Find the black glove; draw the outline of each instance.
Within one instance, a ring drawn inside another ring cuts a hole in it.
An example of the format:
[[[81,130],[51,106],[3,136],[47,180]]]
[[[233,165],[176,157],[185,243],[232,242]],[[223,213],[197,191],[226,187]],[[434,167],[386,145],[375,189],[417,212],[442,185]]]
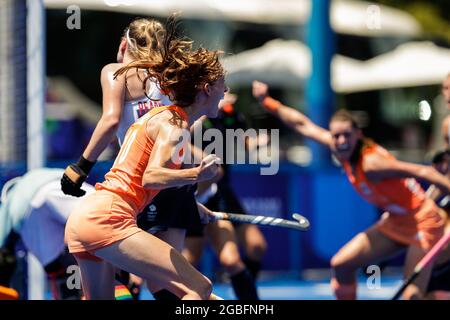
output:
[[[81,188],[81,186],[86,179],[90,171],[95,163],[88,160],[81,156],[79,160],[76,164],[72,164],[67,167],[61,179],[61,188],[64,194],[71,195],[76,197],[80,197],[85,195],[86,191]]]

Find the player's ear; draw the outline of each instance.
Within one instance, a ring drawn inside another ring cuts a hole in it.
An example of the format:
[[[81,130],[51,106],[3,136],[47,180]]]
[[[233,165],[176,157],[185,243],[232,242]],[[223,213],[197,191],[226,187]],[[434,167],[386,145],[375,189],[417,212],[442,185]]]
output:
[[[205,93],[209,96],[211,93],[211,85],[208,83],[207,83],[203,85],[203,89]]]
[[[128,41],[127,43],[126,39],[124,39],[121,41],[120,48],[121,50],[124,55],[125,55],[125,53],[128,47]]]
[[[127,47],[127,42],[125,38],[122,38],[122,39],[120,43],[117,55],[117,62],[119,63],[123,62],[123,58],[124,58]]]

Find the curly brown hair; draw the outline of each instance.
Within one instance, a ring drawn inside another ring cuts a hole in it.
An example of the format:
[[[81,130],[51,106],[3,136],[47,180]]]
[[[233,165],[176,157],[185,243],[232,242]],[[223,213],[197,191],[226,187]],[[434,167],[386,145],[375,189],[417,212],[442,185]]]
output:
[[[141,18],[137,18],[130,23],[128,27],[124,30],[122,38],[128,43],[128,48],[130,55],[136,60],[147,59],[151,53],[158,53],[158,49],[162,44],[166,31],[162,23],[153,19]]]
[[[206,83],[213,83],[224,76],[224,70],[219,59],[222,52],[218,51],[211,51],[204,48],[193,50],[192,46],[193,42],[187,39],[177,37],[176,33],[177,23],[177,18],[173,15],[167,19],[165,36],[161,45],[157,49],[160,54],[153,54],[149,52],[147,58],[134,61],[119,69],[114,76],[116,77],[126,72],[131,68],[146,69],[148,74],[143,82],[143,87],[146,88],[146,83],[149,79],[156,80],[162,92],[168,95],[171,100],[181,107],[186,107],[194,103],[197,94],[203,87]]]

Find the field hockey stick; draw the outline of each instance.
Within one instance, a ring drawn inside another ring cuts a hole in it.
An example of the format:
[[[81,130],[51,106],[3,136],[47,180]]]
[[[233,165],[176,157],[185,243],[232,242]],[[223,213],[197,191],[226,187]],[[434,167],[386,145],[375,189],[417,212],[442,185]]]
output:
[[[450,240],[450,233],[443,236],[432,248],[419,262],[416,266],[412,275],[408,277],[400,288],[393,297],[392,300],[396,300],[399,298],[406,288],[409,285],[416,279],[422,270],[430,264],[432,260],[436,257],[439,252]]]
[[[430,264],[430,263],[437,255],[442,248],[449,242],[450,238],[450,233],[443,236],[432,248],[419,262],[416,266],[412,275],[408,277],[392,298],[392,300],[396,300],[399,298],[406,288],[409,285],[415,280],[423,269]],[[431,197],[432,193],[434,192],[436,188],[434,185],[430,185],[426,192],[427,197]],[[448,196],[447,196],[437,203],[441,207],[445,207],[448,202]]]
[[[226,220],[234,222],[244,223],[251,224],[267,226],[284,227],[302,231],[306,231],[309,229],[310,225],[309,221],[304,217],[299,214],[295,213],[291,216],[295,219],[293,220],[288,220],[274,217],[258,215],[251,215],[230,213],[218,212],[213,212],[214,217],[218,220]]]

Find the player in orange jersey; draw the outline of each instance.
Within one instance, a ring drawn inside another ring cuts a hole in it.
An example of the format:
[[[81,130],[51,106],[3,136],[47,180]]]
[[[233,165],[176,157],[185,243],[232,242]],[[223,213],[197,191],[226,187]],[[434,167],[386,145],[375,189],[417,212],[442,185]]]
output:
[[[253,94],[265,108],[297,132],[328,146],[333,154],[343,167],[350,182],[364,199],[384,210],[384,214],[376,224],[357,235],[338,251],[331,260],[333,274],[331,284],[337,299],[356,299],[356,288],[355,273],[357,269],[398,252],[403,248],[408,248],[404,269],[404,276],[409,277],[417,263],[442,235],[444,230],[444,213],[432,200],[426,197],[425,193],[415,179],[421,179],[437,186],[446,194],[450,193],[450,183],[445,177],[432,167],[400,161],[394,158],[388,151],[364,136],[349,112],[342,110],[337,111],[332,117],[329,124],[329,130],[319,127],[303,114],[295,109],[286,106],[268,96],[268,86],[256,80],[253,84]],[[408,299],[422,298],[429,279],[432,266],[429,266],[404,293],[403,298]]]
[[[172,104],[168,96],[161,93],[155,79],[149,79],[143,87],[143,81],[148,75],[144,69],[128,70],[124,78],[114,79],[114,73],[120,68],[131,62],[144,59],[151,53],[157,56],[159,52],[157,49],[162,42],[166,31],[161,23],[152,19],[139,18],[132,21],[123,32],[117,54],[117,63],[110,63],[103,68],[101,74],[101,81],[103,97],[103,113],[86,148],[77,163],[73,163],[67,167],[61,181],[61,187],[64,193],[74,196],[80,196],[84,194],[81,185],[88,175],[99,156],[111,141],[115,134],[120,145],[124,142],[126,131],[135,122],[150,110],[155,107]],[[166,242],[180,252],[183,247],[185,235],[185,230],[191,227],[200,227],[201,221],[195,198],[193,185],[184,185],[162,190],[143,211],[138,220],[138,226]],[[140,286],[143,280],[124,272],[120,272],[121,281],[127,284],[135,299],[139,298]],[[156,300],[175,297],[165,290],[160,290],[159,286],[148,283],[149,288]]]
[[[160,189],[206,180],[214,176],[218,169],[218,158],[212,154],[206,157],[199,166],[188,169],[179,169],[184,155],[184,146],[187,142],[183,137],[184,131],[197,119],[203,115],[214,117],[217,112],[218,104],[227,89],[224,80],[224,71],[218,59],[219,52],[202,49],[192,50],[192,42],[178,39],[174,35],[175,31],[174,21],[168,24],[167,34],[160,49],[160,59],[149,58],[131,63],[115,72],[119,82],[127,70],[139,68],[147,70],[147,79],[156,79],[163,91],[168,94],[174,105],[154,108],[131,126],[126,135],[120,151],[111,169],[105,176],[105,182],[96,185],[96,192],[86,198],[80,206],[72,212],[66,226],[66,237],[70,251],[74,254],[80,267],[84,292],[88,299],[113,299],[114,289],[114,267],[118,267],[152,282],[157,283],[182,299],[209,299],[211,291],[211,282],[197,271],[175,250],[166,243],[138,228],[136,224],[136,216],[153,199]]]

